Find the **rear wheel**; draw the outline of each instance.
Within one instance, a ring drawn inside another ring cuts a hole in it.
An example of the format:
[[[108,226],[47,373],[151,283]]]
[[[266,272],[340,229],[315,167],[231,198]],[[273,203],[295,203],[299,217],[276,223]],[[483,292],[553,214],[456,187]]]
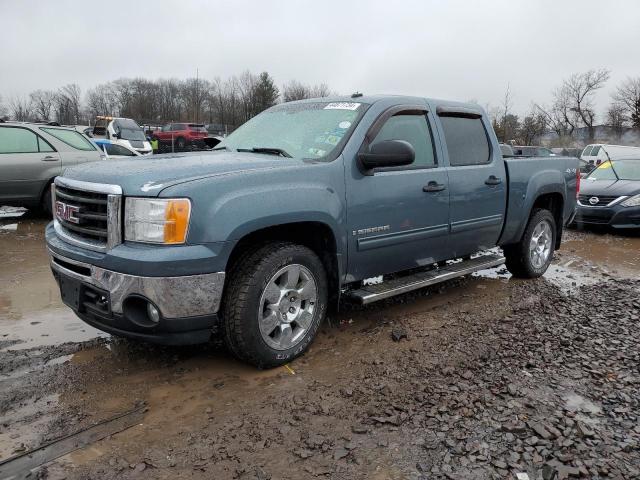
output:
[[[532,213],[522,238],[519,243],[505,247],[506,266],[513,276],[523,278],[537,278],[544,274],[548,268],[552,260],[555,248],[556,232],[555,220],[550,211],[543,209],[536,209]]]
[[[238,357],[261,368],[273,367],[284,364],[302,354],[308,347],[313,339],[326,312],[328,288],[324,266],[315,253],[306,247],[285,242],[277,242],[262,247],[242,258],[231,273],[224,300],[223,311],[223,325],[225,341],[230,350]]]
[[[176,148],[180,150],[184,150],[186,145],[186,142],[184,138],[183,137],[179,137],[176,142]]]

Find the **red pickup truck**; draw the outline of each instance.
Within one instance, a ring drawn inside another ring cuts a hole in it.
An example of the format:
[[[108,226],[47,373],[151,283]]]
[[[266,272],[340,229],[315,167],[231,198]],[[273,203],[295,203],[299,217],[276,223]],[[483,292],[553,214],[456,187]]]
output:
[[[163,126],[161,130],[154,132],[153,138],[158,140],[159,144],[165,147],[169,147],[173,146],[173,149],[177,151],[183,151],[195,146],[201,148],[205,147],[205,140],[208,136],[208,132],[203,124],[189,123],[173,123]]]

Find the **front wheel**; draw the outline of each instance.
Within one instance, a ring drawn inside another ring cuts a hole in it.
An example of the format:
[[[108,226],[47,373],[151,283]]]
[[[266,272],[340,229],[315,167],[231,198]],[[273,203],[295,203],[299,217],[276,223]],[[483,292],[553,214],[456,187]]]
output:
[[[243,257],[231,272],[224,299],[223,311],[223,326],[225,342],[230,350],[238,357],[261,368],[274,367],[288,362],[302,354],[313,340],[326,313],[328,289],[324,266],[316,254],[306,247],[286,242],[276,242],[262,247]]]
[[[542,276],[548,268],[552,260],[555,248],[556,232],[555,220],[550,211],[543,209],[536,209],[532,213],[522,238],[519,243],[504,247],[507,268],[514,277],[525,278],[536,278]]]

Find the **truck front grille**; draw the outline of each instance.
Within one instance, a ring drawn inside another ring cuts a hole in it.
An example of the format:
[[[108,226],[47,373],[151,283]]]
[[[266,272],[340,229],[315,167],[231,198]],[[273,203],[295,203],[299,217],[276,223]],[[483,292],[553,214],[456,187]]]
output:
[[[53,191],[53,207],[56,232],[67,242],[98,251],[105,251],[121,242],[121,189],[117,186],[75,181],[57,177]]]

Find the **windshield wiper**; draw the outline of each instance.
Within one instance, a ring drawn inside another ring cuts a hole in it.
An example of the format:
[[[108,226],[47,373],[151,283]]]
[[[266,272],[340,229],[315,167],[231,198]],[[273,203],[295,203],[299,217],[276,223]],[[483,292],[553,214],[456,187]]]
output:
[[[212,149],[212,151],[226,150],[230,151],[229,147],[225,146],[220,146]]]
[[[244,152],[263,153],[277,155],[288,158],[293,158],[290,154],[284,150],[276,147],[254,147],[250,149],[246,149],[238,148],[237,151],[240,152]]]

